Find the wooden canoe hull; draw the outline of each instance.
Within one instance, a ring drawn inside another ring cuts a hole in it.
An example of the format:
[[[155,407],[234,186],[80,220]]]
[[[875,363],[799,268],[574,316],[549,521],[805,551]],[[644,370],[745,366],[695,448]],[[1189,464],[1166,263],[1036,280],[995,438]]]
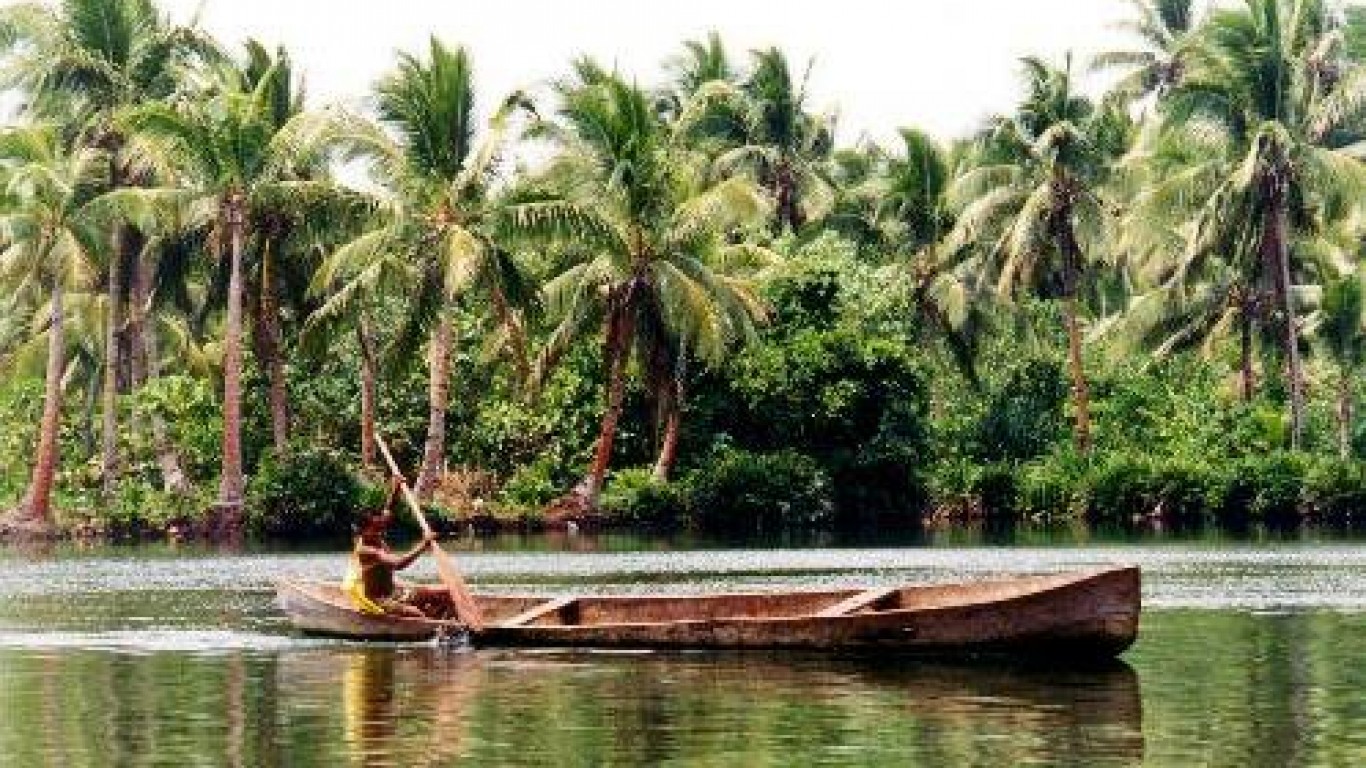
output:
[[[594,596],[559,598],[519,596],[477,596],[489,626],[472,636],[475,645],[620,648],[833,649],[886,649],[935,654],[1119,655],[1136,639],[1140,610],[1140,574],[1136,567],[960,584],[903,587],[894,589],[685,596]],[[300,629],[309,632],[368,639],[420,639],[436,635],[447,624],[360,615],[331,599],[328,585],[288,583],[282,583],[280,605]]]
[[[419,641],[431,639],[445,630],[459,629],[459,625],[452,622],[431,621],[365,614],[353,608],[336,585],[317,582],[283,580],[276,583],[276,603],[299,631],[309,635],[365,640],[388,641]]]

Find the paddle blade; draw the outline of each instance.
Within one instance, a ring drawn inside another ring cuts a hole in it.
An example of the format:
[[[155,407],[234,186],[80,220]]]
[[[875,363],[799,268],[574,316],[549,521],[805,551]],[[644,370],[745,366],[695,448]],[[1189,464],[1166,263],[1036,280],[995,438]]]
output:
[[[433,542],[432,551],[435,558],[439,577],[449,593],[458,619],[474,631],[482,630],[484,626],[482,614],[460,572],[449,555]]]

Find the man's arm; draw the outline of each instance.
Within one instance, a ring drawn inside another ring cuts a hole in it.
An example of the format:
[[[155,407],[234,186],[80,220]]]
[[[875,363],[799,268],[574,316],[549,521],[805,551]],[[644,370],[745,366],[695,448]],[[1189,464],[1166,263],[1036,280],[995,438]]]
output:
[[[413,549],[401,556],[389,555],[393,560],[392,566],[397,570],[402,570],[408,567],[422,555],[425,551],[431,547],[435,540],[434,535],[426,535]]]
[[[363,544],[356,549],[357,553],[363,561],[370,560],[377,561],[396,571],[406,569],[424,553],[435,542],[435,537],[424,537],[418,544],[406,553],[399,555],[382,548]]]

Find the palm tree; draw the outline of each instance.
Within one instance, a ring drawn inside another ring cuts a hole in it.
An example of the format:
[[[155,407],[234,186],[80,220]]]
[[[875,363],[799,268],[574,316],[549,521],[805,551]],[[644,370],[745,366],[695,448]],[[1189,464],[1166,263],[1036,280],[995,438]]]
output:
[[[716,153],[715,168],[722,179],[741,171],[766,188],[774,201],[773,225],[776,232],[796,231],[810,221],[825,217],[833,204],[834,192],[826,165],[833,148],[833,118],[813,115],[806,111],[806,73],[801,82],[795,82],[785,55],[777,47],[753,52],[751,69],[739,84],[716,78],[700,86],[686,105],[679,109],[677,121],[683,134],[704,140],[704,148]]]
[[[264,76],[251,88],[238,67],[222,67],[211,91],[176,107],[166,103],[150,103],[128,114],[124,124],[135,133],[138,157],[176,185],[166,191],[167,196],[177,198],[190,226],[203,227],[212,256],[227,265],[226,319],[223,331],[223,452],[215,523],[221,535],[234,536],[241,528],[244,485],[241,438],[242,420],[242,321],[246,248],[260,220],[335,191],[335,187],[318,173],[330,149],[329,121],[317,114],[299,113],[280,126],[274,106],[279,82],[275,76]]]
[[[964,280],[963,265],[955,264],[954,255],[942,253],[940,246],[957,221],[949,195],[956,158],[953,149],[942,145],[920,130],[904,128],[900,131],[902,151],[887,154],[883,169],[869,184],[869,191],[877,203],[875,218],[882,242],[899,257],[898,268],[909,269],[912,281],[912,302],[921,316],[941,337],[960,372],[972,387],[980,389],[981,383],[976,364],[976,349],[988,325],[986,307],[989,297],[979,296],[970,280]]]
[[[739,73],[718,33],[711,30],[704,39],[684,41],[684,51],[668,60],[665,65],[669,75],[669,85],[663,97],[667,115],[674,117],[709,83],[720,82],[734,85],[738,83]]]
[[[13,517],[21,524],[49,531],[52,526],[51,499],[58,465],[63,376],[66,369],[65,299],[70,292],[92,287],[98,255],[105,246],[102,236],[105,223],[98,195],[108,183],[108,160],[103,151],[86,148],[66,149],[57,129],[47,126],[8,130],[0,134],[0,173],[13,204],[0,217],[0,277],[15,294],[31,290],[46,292],[46,330],[48,345],[43,408],[29,489]]]
[[[1319,0],[1246,0],[1243,8],[1219,8],[1209,15],[1190,54],[1188,75],[1171,94],[1163,125],[1195,124],[1212,143],[1223,146],[1186,175],[1208,193],[1199,196],[1200,210],[1191,228],[1189,248],[1194,252],[1233,249],[1236,258],[1251,268],[1243,286],[1257,286],[1263,318],[1280,338],[1288,382],[1292,445],[1300,445],[1304,422],[1304,391],[1294,279],[1299,268],[1292,249],[1296,239],[1311,235],[1317,216],[1326,210],[1340,209],[1360,198],[1366,176],[1359,161],[1341,148],[1348,137],[1341,132],[1366,109],[1366,74],[1344,67],[1333,17]]]
[[[265,372],[273,445],[277,453],[287,450],[290,428],[290,415],[282,318],[286,298],[293,299],[296,306],[302,303],[301,292],[287,292],[287,284],[306,284],[306,275],[312,271],[309,264],[316,227],[311,225],[321,212],[317,209],[337,196],[328,194],[322,199],[298,200],[288,207],[271,206],[258,209],[252,222],[254,255],[244,266],[254,354]],[[269,88],[268,120],[274,130],[280,130],[293,118],[303,112],[302,85],[297,81],[288,53],[280,47],[273,55],[253,39],[246,42],[246,61],[239,71],[244,89]],[[295,168],[301,181],[325,170]],[[309,207],[305,215],[300,206]]]
[[[1127,201],[1114,248],[1124,255],[1135,293],[1127,308],[1097,325],[1095,335],[1107,334],[1117,342],[1110,347],[1117,353],[1149,349],[1159,358],[1195,347],[1212,354],[1223,342],[1236,335],[1239,347],[1239,392],[1244,402],[1250,402],[1255,394],[1254,334],[1262,303],[1257,259],[1248,257],[1251,232],[1247,227],[1221,230],[1199,229],[1199,223],[1233,153],[1225,133],[1199,118],[1168,124],[1149,122],[1128,154],[1117,164],[1112,183],[1118,195]]]
[[[1340,456],[1345,459],[1351,456],[1353,411],[1353,388],[1356,372],[1366,351],[1366,319],[1361,278],[1359,274],[1353,273],[1328,282],[1324,286],[1320,307],[1321,321],[1317,334],[1339,370],[1336,413]]]
[[[546,129],[561,148],[546,176],[562,190],[565,200],[527,208],[521,215],[527,226],[574,239],[567,266],[544,287],[547,310],[559,319],[538,365],[540,376],[565,347],[589,328],[602,327],[607,399],[590,469],[580,492],[583,504],[596,506],[610,459],[623,401],[627,369],[633,349],[639,351],[646,377],[659,401],[664,430],[656,476],[666,477],[675,458],[682,397],[679,365],[690,355],[706,362],[718,361],[733,344],[753,334],[753,323],[765,310],[738,268],[769,261],[773,254],[748,244],[727,242],[726,234],[741,233],[768,212],[758,187],[739,177],[713,184],[707,179],[705,154],[687,148],[681,127],[666,125],[651,108],[645,92],[614,74],[580,66],[580,81],[560,84],[560,122]]]
[[[1093,57],[1092,69],[1119,72],[1122,78],[1113,88],[1127,100],[1161,99],[1181,81],[1186,68],[1185,56],[1192,33],[1197,25],[1194,0],[1127,0],[1136,17],[1116,23],[1115,27],[1137,39],[1139,48],[1104,52]]]
[[[999,118],[979,142],[970,169],[955,181],[949,195],[959,205],[959,218],[944,251],[960,255],[977,250],[984,256],[983,276],[994,281],[998,292],[1007,297],[1021,287],[1063,300],[1075,412],[1075,440],[1079,451],[1090,451],[1089,389],[1082,362],[1079,293],[1107,226],[1107,210],[1097,191],[1121,142],[1115,137],[1117,117],[1111,109],[1100,109],[1076,94],[1069,65],[1059,70],[1033,58],[1024,60],[1029,95],[1013,117]]]
[[[473,288],[488,296],[499,323],[510,338],[513,360],[523,381],[530,377],[523,327],[515,306],[526,291],[518,264],[503,243],[507,229],[514,226],[517,199],[493,193],[496,167],[513,112],[530,104],[519,92],[509,96],[495,113],[484,136],[479,139],[471,64],[464,48],[448,48],[433,37],[425,61],[403,53],[397,69],[381,81],[377,89],[380,122],[398,134],[396,138],[365,124],[354,122],[346,138],[360,152],[374,161],[390,198],[388,213],[377,225],[331,254],[314,282],[315,290],[337,289],[314,322],[350,311],[353,304],[374,295],[377,284],[406,285],[413,299],[398,349],[411,349],[422,332],[428,331],[429,411],[422,466],[414,489],[420,498],[430,499],[444,468],[446,424],[455,329],[451,311],[456,297]]]
[[[6,55],[0,85],[18,88],[29,98],[29,111],[39,117],[58,119],[80,135],[80,142],[108,150],[110,187],[118,188],[147,182],[123,151],[128,139],[115,121],[116,112],[141,103],[169,97],[176,91],[187,64],[218,56],[213,43],[195,29],[171,25],[149,0],[68,0],[55,9],[29,2],[0,9],[0,54]],[[107,292],[102,401],[102,492],[106,499],[113,495],[118,473],[117,434],[117,398],[120,388],[120,372],[127,369],[135,386],[141,383],[145,297],[135,295],[140,280],[127,278],[128,264],[136,259],[138,233],[127,225],[115,225],[110,232],[112,246],[104,280]],[[125,303],[132,310],[125,323]]]

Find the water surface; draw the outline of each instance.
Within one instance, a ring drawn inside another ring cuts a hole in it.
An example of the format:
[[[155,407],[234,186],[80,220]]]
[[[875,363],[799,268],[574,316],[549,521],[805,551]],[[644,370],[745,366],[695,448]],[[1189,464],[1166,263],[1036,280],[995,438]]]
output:
[[[713,543],[583,537],[487,540],[458,555],[467,575],[483,590],[549,593],[852,586],[952,580],[1123,563],[1143,566],[1146,610],[1139,643],[1118,663],[1084,668],[990,663],[946,663],[822,654],[511,651],[454,652],[424,645],[381,648],[295,637],[271,603],[270,580],[285,575],[334,577],[345,563],[341,551],[228,553],[191,547],[57,548],[45,551],[0,550],[0,764],[20,766],[269,765],[1070,765],[1366,765],[1366,545],[1350,539],[1283,540],[1226,538],[1079,541],[1044,537],[991,543],[954,537],[902,547],[730,548]]]

